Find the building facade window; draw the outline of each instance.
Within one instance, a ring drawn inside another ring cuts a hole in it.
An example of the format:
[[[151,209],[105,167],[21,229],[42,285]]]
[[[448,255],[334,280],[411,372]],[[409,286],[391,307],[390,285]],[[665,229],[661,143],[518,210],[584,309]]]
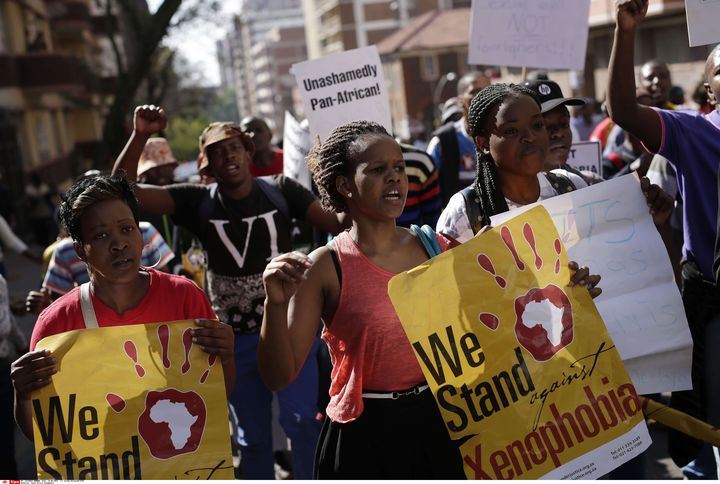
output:
[[[4,53],[9,51],[8,43],[6,35],[6,30],[5,21],[4,17],[0,16],[0,53]],[[0,13],[2,9],[0,6]]]
[[[438,60],[436,55],[425,55],[420,58],[420,66],[421,76],[422,80],[427,81],[434,81],[438,79],[439,75],[439,69]]]

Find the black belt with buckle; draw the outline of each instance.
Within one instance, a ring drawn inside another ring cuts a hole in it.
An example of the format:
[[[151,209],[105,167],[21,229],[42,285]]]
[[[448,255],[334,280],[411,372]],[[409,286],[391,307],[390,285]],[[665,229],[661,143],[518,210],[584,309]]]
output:
[[[391,399],[395,400],[404,397],[408,396],[417,395],[429,388],[429,384],[422,384],[403,391],[382,392],[370,391],[366,391],[362,393],[362,398],[379,399]]]

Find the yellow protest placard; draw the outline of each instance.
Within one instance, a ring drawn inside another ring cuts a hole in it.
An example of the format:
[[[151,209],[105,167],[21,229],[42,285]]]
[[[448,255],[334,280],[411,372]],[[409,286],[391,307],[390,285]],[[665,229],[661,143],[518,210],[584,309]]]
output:
[[[539,206],[410,271],[394,277],[389,283],[389,294],[435,397],[452,439],[471,436],[461,447],[467,477],[474,479],[590,478],[598,477],[640,453],[650,444],[637,394],[585,286],[568,287],[570,276],[567,254],[547,211]]]
[[[39,479],[234,479],[231,454],[226,395],[221,362],[193,343],[190,330],[195,324],[191,321],[177,322],[77,330],[48,337],[38,342],[37,349],[49,349],[58,360],[57,371],[50,385],[34,393],[32,400],[34,434]]]

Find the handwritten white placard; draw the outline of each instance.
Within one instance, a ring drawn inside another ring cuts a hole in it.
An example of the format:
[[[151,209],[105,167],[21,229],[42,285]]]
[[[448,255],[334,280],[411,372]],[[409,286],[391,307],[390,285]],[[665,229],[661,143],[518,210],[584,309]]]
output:
[[[636,175],[624,176],[539,202],[548,210],[568,251],[569,257],[602,276],[600,286],[604,292],[594,301],[639,393],[645,394],[659,392],[685,390],[691,388],[690,370],[691,366],[692,342],[680,294],[674,281],[671,265],[664,245],[652,221]],[[497,225],[536,205],[532,204],[492,217],[492,225]]]
[[[587,44],[590,0],[472,0],[471,29],[469,51],[469,64],[517,67],[531,67],[555,69],[583,69]]]
[[[291,178],[310,190],[311,188],[311,175],[305,158],[312,146],[312,139],[309,130],[300,125],[292,115],[286,111],[285,116],[283,142],[283,172],[284,176]]]
[[[593,173],[602,177],[602,164],[600,143],[597,141],[580,141],[572,144],[567,162],[567,164],[576,169],[581,171],[585,171]]]
[[[720,42],[720,32],[717,27],[717,19],[720,18],[720,0],[685,0],[685,6],[687,18],[689,45],[692,47],[705,45]]]
[[[348,122],[360,120],[374,121],[382,125],[392,134],[392,126],[388,94],[385,84],[383,69],[376,46],[368,46],[292,65],[292,72],[295,76],[313,138],[318,135],[324,141],[334,128]]]

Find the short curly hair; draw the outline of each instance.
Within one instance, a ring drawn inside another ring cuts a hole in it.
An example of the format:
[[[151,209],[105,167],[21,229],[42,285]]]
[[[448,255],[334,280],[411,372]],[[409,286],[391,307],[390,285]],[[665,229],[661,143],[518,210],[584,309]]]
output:
[[[127,204],[132,212],[136,224],[138,224],[138,204],[133,189],[133,185],[122,175],[105,175],[99,174],[94,176],[84,177],[74,183],[63,197],[58,213],[58,217],[72,239],[77,242],[82,242],[81,229],[81,219],[84,212],[87,208],[99,202],[112,199],[117,199]]]
[[[336,190],[336,178],[341,175],[348,176],[348,162],[352,161],[357,152],[356,142],[360,140],[366,135],[382,135],[391,137],[384,127],[377,123],[369,121],[353,121],[335,128],[324,142],[317,141],[306,158],[315,183],[319,191],[321,204],[326,209],[336,213],[346,212],[348,208],[344,197]]]

